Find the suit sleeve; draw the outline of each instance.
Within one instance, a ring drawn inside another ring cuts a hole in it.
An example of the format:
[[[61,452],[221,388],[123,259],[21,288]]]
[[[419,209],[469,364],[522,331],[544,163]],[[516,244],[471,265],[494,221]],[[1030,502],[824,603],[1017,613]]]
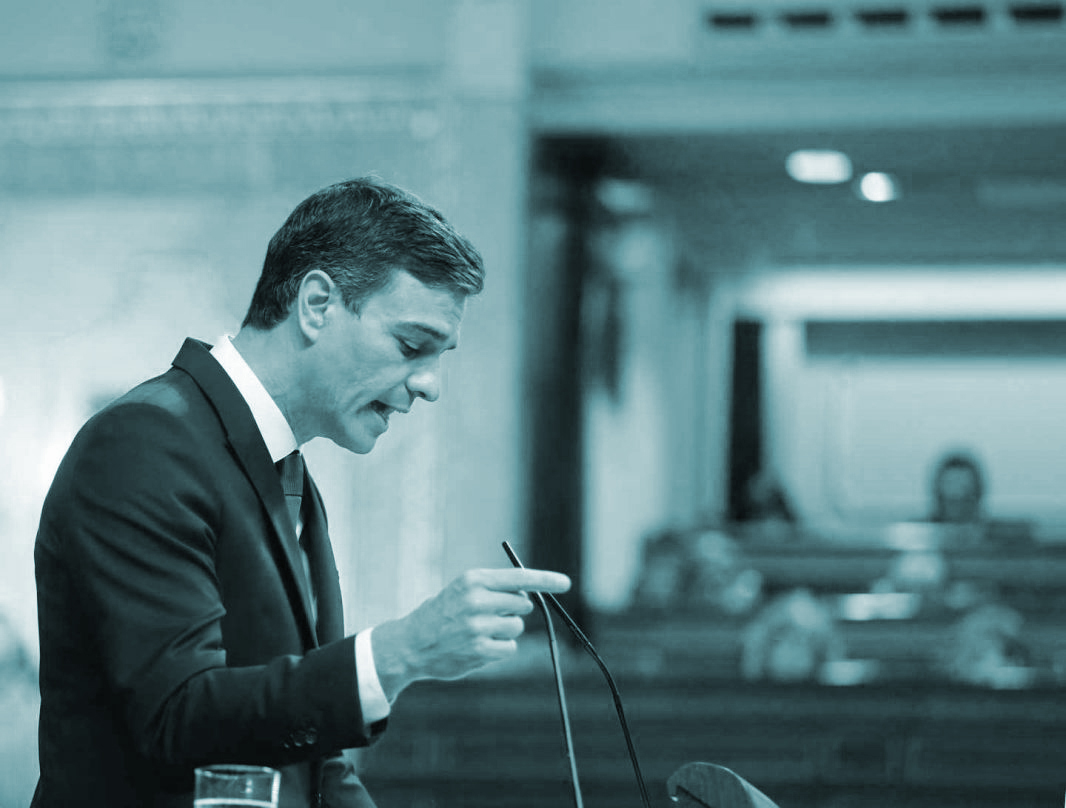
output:
[[[300,656],[282,656],[262,666],[227,668],[220,621],[224,614],[214,562],[223,492],[214,491],[197,450],[198,440],[185,419],[159,406],[133,403],[99,416],[63,474],[63,495],[69,498],[60,524],[52,525],[70,562],[98,649],[106,689],[116,703],[138,753],[162,765],[186,768],[205,762],[245,762],[280,766],[320,756],[327,751],[368,744],[357,693],[354,640],[351,636]],[[315,736],[309,743],[306,727],[315,727]],[[303,729],[302,743],[291,741]]]

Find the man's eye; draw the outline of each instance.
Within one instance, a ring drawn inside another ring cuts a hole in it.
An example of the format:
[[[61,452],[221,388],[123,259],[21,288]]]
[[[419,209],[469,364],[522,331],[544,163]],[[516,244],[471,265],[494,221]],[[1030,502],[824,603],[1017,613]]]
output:
[[[399,343],[401,352],[406,358],[412,358],[416,356],[420,353],[421,349],[419,346],[412,345],[400,339]]]

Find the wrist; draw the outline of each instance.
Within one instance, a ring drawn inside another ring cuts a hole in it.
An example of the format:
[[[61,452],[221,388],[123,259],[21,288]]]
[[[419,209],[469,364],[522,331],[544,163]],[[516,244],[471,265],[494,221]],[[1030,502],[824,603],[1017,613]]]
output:
[[[403,624],[398,620],[392,620],[375,627],[370,636],[375,667],[382,691],[390,704],[394,702],[399,693],[410,684],[420,678],[407,642],[404,636]]]

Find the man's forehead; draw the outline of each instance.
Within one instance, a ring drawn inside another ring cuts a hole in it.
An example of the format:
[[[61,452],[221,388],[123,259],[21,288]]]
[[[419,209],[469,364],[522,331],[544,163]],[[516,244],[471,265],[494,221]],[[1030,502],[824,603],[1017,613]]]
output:
[[[420,319],[421,315],[433,313],[449,320],[460,320],[465,309],[466,294],[450,287],[441,285],[428,285],[404,270],[397,270],[383,287],[369,295],[366,302],[381,306],[397,318],[411,315],[411,319]]]

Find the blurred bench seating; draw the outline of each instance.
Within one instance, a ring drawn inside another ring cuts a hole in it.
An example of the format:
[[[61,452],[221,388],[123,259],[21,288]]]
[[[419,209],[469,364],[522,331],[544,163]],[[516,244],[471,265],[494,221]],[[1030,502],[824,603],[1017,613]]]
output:
[[[1057,688],[996,691],[927,679],[838,688],[815,684],[780,685],[742,682],[731,673],[737,639],[728,629],[713,630],[685,621],[600,627],[593,638],[617,679],[654,807],[669,805],[665,781],[679,766],[692,761],[715,762],[733,769],[785,808],[1025,808],[1060,804],[1066,787],[1066,702]],[[365,781],[381,808],[464,806],[468,808],[538,808],[573,805],[553,681],[534,630],[515,665],[459,682],[417,684],[400,697],[384,739],[360,758]],[[563,660],[584,803],[589,808],[640,805],[639,795],[607,687],[590,661],[578,649],[566,649]]]

